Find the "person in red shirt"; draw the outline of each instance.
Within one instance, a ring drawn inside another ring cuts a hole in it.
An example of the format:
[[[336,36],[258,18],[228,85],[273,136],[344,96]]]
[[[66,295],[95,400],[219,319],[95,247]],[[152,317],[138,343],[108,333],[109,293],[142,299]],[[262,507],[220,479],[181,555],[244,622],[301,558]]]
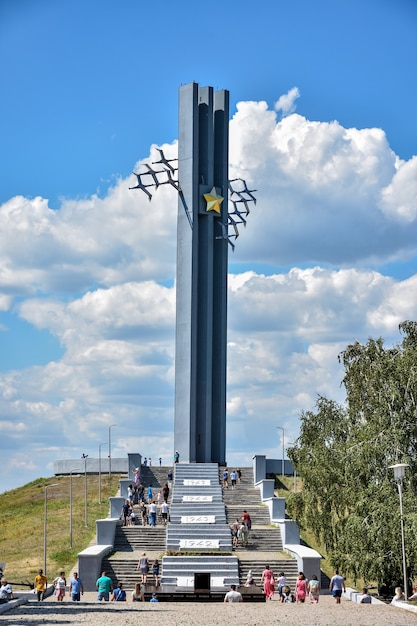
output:
[[[251,519],[249,514],[245,509],[243,512],[242,519],[245,523],[248,528],[249,532],[251,530],[251,526],[252,524]]]

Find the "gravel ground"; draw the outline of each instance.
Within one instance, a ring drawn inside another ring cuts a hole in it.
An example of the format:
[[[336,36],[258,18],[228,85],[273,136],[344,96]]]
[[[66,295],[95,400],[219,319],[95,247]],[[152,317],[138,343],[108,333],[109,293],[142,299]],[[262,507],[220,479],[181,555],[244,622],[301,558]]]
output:
[[[96,603],[96,593],[85,593],[81,603],[71,603],[66,595],[64,603],[58,603],[53,596],[42,603],[31,601],[0,616],[0,624],[15,625],[49,626],[51,624],[73,625],[114,626],[139,624],[157,626],[228,626],[264,626],[268,624],[290,626],[417,626],[417,614],[388,605],[359,605],[343,598],[341,605],[336,605],[330,596],[322,596],[318,605],[280,604],[277,598],[265,603],[243,603],[235,604],[213,603],[187,603],[161,602],[157,604],[151,603]]]

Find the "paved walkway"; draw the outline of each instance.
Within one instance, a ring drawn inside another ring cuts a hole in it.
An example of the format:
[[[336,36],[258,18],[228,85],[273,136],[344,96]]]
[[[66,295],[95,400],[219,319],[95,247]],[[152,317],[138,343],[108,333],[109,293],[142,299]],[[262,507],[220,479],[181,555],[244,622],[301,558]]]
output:
[[[129,601],[125,603],[95,603],[95,593],[85,593],[81,603],[70,603],[67,595],[65,601],[58,604],[53,596],[42,604],[34,601],[8,612],[0,617],[0,624],[25,626],[26,625],[53,624],[103,626],[137,625],[138,623],[146,625],[197,626],[261,626],[268,624],[287,626],[417,626],[417,615],[389,605],[358,605],[342,598],[341,605],[336,605],[330,596],[322,596],[318,605],[304,604],[281,605],[277,599],[264,603],[229,604],[217,603],[206,604],[200,603],[134,603]]]

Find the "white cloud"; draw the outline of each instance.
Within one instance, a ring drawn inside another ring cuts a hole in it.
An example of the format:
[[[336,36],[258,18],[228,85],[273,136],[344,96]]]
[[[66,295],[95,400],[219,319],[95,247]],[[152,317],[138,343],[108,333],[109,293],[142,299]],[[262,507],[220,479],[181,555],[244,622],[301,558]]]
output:
[[[411,223],[415,221],[417,216],[417,155],[407,162],[400,162],[391,183],[381,190],[381,207],[383,212],[389,217],[400,222]]]
[[[387,261],[416,253],[417,223],[413,213],[415,190],[414,159],[402,165],[389,146],[384,132],[378,128],[364,129],[344,128],[337,122],[328,123],[311,121],[298,114],[292,114],[279,121],[265,103],[244,102],[239,104],[230,125],[231,146],[230,151],[232,177],[242,176],[253,187],[257,188],[258,202],[248,218],[249,226],[244,233],[245,242],[240,251],[240,242],[235,254],[236,261],[255,261],[278,265],[313,263],[340,265]],[[396,210],[407,215],[407,223],[397,217]],[[399,173],[408,182],[404,186],[398,179]]]
[[[296,107],[295,101],[300,97],[300,93],[298,87],[293,87],[288,93],[281,96],[277,101],[274,106],[275,111],[279,112],[281,111],[283,116],[289,115],[295,111]]]

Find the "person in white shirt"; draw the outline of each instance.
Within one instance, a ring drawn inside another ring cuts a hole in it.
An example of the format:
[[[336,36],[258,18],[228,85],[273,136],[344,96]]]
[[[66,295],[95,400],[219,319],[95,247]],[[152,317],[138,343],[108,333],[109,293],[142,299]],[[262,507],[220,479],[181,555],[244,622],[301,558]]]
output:
[[[362,590],[362,594],[359,598],[359,603],[364,604],[371,604],[372,602],[372,597],[369,595],[368,590],[365,586]]]
[[[395,595],[392,600],[391,603],[391,604],[395,604],[396,602],[400,602],[405,601],[405,596],[403,592],[402,593],[402,588],[398,586],[398,587],[395,588]]]
[[[11,585],[7,582],[7,579],[3,577],[0,581],[1,586],[0,589],[0,603],[5,603],[14,598],[12,589]]]
[[[225,603],[230,602],[230,603],[243,602],[243,600],[242,595],[238,592],[236,590],[236,585],[232,584],[231,587],[230,591],[226,593],[224,600]]]

